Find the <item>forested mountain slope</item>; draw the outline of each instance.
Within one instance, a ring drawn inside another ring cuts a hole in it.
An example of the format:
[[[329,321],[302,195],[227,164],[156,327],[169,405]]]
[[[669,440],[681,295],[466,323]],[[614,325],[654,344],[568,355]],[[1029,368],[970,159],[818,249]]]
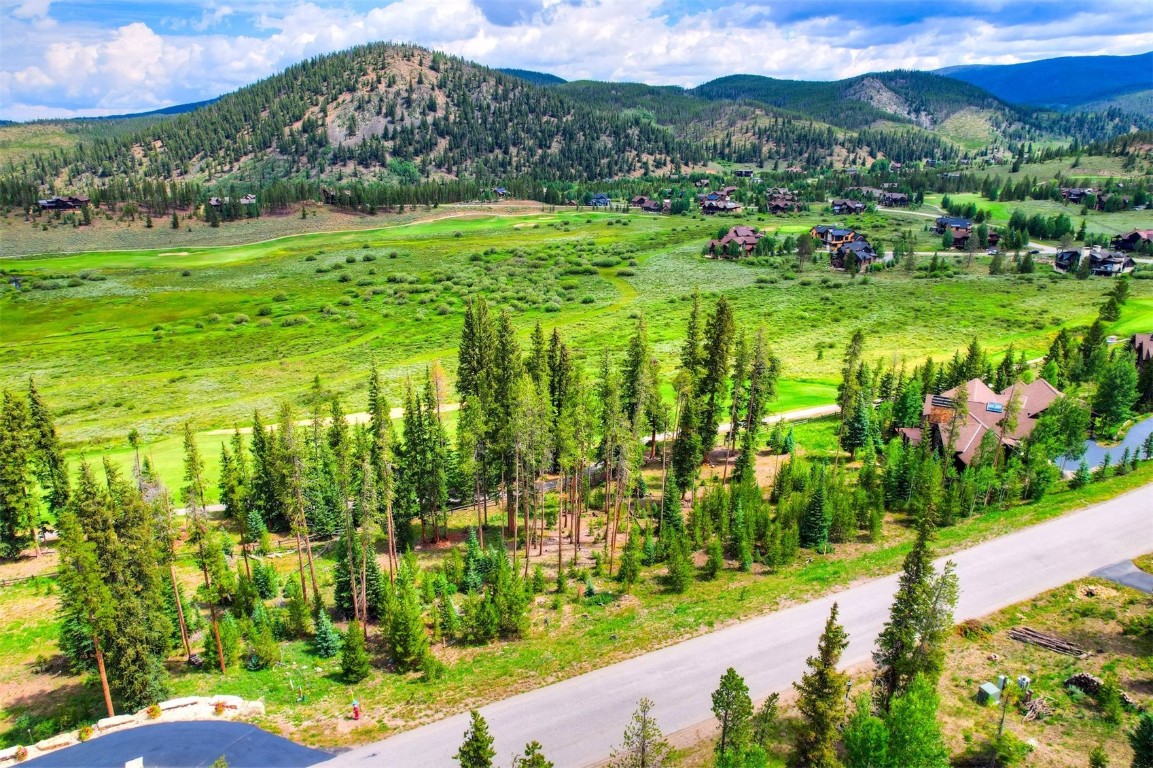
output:
[[[936,70],[938,74],[973,84],[1008,102],[1064,109],[1072,109],[1093,103],[1109,105],[1115,97],[1153,89],[1153,52],[1131,56],[1102,56],[1066,57],[1009,65],[977,65],[952,67]],[[1146,116],[1153,116],[1153,111],[1147,107],[1140,112]]]
[[[1042,141],[1094,142],[1152,125],[1152,121],[1113,109],[1091,114],[1067,114],[1011,105],[973,85],[930,73],[903,71],[870,74],[835,82],[804,82],[745,75],[723,77],[692,89],[634,83],[566,82],[552,75],[518,70],[499,71],[415,46],[381,43],[310,59],[187,113],[131,118],[53,138],[41,151],[7,156],[0,180],[0,198],[24,205],[46,191],[161,182],[207,184],[238,182],[261,190],[274,183],[363,181],[395,186],[463,179],[484,184],[516,179],[583,181],[662,173],[699,167],[713,160],[810,167],[861,165],[881,156],[897,161],[955,160],[964,152]],[[959,139],[951,123],[963,118],[969,134]]]

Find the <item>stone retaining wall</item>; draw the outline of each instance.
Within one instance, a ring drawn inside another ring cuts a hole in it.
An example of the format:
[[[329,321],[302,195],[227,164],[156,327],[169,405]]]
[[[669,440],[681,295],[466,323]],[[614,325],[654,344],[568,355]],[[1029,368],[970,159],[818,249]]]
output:
[[[237,696],[219,695],[211,697],[186,697],[161,702],[157,705],[159,712],[156,717],[151,716],[148,708],[136,713],[103,718],[90,728],[86,741],[107,733],[149,724],[180,721],[227,719],[242,719],[265,714],[263,701],[247,701]],[[79,729],[42,740],[33,745],[11,747],[0,751],[0,767],[7,768],[25,760],[29,760],[59,749],[75,745],[82,742]]]

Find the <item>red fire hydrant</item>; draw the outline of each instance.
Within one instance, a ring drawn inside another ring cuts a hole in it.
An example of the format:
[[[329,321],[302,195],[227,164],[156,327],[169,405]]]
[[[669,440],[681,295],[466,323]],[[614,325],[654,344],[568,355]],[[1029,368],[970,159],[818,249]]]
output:
[[[360,720],[360,708],[358,700],[354,700],[352,704],[352,716],[354,720]]]

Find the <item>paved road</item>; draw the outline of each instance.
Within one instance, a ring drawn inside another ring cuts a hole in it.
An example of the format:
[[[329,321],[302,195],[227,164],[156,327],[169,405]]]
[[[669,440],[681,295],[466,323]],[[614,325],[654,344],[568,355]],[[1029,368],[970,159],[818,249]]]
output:
[[[656,716],[666,734],[697,725],[710,719],[710,695],[725,668],[732,666],[745,677],[754,700],[788,687],[802,672],[806,658],[814,649],[833,599],[828,597],[753,619],[630,660],[486,706],[481,710],[495,736],[498,765],[509,765],[513,753],[535,738],[559,768],[590,765],[604,759],[618,740],[639,698],[653,698]],[[1101,567],[1153,550],[1153,483],[1102,504],[954,553],[962,590],[957,610],[957,621],[986,614],[1084,576]],[[328,766],[388,768],[436,768],[453,764],[452,757],[466,728],[466,715],[458,715],[337,756]],[[859,584],[836,595],[851,641],[844,657],[846,667],[867,661],[886,616],[896,584],[896,575]]]
[[[127,761],[142,756],[145,768],[206,768],[222,755],[231,768],[305,768],[330,758],[330,753],[308,748],[245,723],[214,721],[186,721],[145,726],[108,734],[69,748],[58,750],[20,765],[35,768],[122,768]]]
[[[1126,560],[1119,563],[1095,570],[1092,575],[1116,582],[1140,591],[1153,595],[1153,575],[1141,570],[1130,560]]]

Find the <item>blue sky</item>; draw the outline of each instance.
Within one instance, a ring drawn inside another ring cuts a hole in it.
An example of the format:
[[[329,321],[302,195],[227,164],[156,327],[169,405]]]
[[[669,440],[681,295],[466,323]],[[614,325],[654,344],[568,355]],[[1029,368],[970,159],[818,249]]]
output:
[[[893,68],[931,69],[965,63],[1011,63],[1067,55],[1134,54],[1153,49],[1150,0],[947,0],[932,3],[903,0],[709,0],[286,0],[277,3],[236,0],[1,0],[0,5],[0,117],[17,120],[135,112],[214,97],[271,74],[303,58],[374,40],[414,42],[491,65],[543,70],[565,77],[692,85],[727,74],[752,73],[788,78],[833,79]]]

